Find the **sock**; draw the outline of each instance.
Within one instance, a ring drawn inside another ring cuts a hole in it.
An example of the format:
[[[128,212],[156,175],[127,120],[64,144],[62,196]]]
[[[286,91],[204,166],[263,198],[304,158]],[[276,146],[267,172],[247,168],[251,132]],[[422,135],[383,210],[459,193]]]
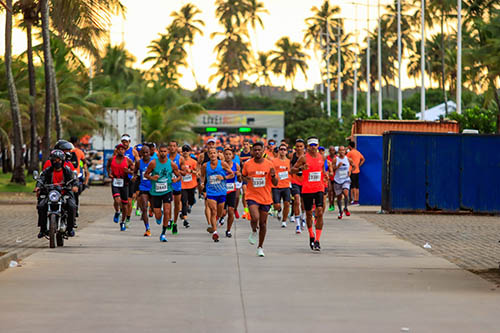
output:
[[[161,224],[162,220],[161,217],[160,219],[156,219],[157,224]]]
[[[299,216],[295,216],[296,225],[300,227],[301,219],[301,217]]]
[[[150,229],[149,224],[150,223],[146,223],[145,225],[145,229],[148,230]]]
[[[244,207],[244,209],[245,213],[249,213],[249,211],[248,207]]]
[[[302,212],[301,216],[302,220],[305,220],[305,212]]]
[[[319,242],[321,236],[322,230],[323,229],[316,229],[316,236],[315,241],[318,241]]]
[[[342,204],[341,199],[337,199],[338,209],[339,207],[339,213],[342,213]]]
[[[344,203],[346,211],[347,210],[348,204],[349,203],[348,198],[344,198]]]
[[[131,217],[132,216],[127,216],[127,219],[130,219]]]
[[[315,237],[314,232],[312,227],[311,227],[309,228],[308,229],[310,238],[314,238]]]
[[[162,227],[162,235],[164,235],[166,233],[167,229],[167,227],[163,226]]]

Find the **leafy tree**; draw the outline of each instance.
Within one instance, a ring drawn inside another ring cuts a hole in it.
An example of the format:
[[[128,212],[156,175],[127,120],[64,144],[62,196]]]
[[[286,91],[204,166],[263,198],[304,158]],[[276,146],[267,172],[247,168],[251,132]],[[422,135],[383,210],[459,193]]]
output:
[[[490,134],[496,132],[496,125],[497,120],[495,111],[490,109],[484,109],[477,106],[472,107],[474,108],[466,108],[461,115],[455,112],[450,114],[449,118],[458,122],[460,126],[460,132],[464,129],[474,129],[478,130],[481,134]]]
[[[270,62],[272,69],[275,74],[282,75],[291,83],[292,91],[294,88],[294,81],[299,69],[307,79],[306,71],[308,68],[306,61],[309,57],[304,52],[300,43],[293,42],[292,43],[288,37],[282,37],[276,44],[277,49],[272,51],[272,58]]]

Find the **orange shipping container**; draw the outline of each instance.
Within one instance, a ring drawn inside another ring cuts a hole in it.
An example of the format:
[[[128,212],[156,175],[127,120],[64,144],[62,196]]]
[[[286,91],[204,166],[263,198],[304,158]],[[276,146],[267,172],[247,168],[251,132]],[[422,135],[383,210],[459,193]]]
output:
[[[459,133],[459,124],[455,121],[431,121],[409,120],[366,120],[358,119],[353,123],[351,133],[352,138],[357,134],[383,135],[384,132],[393,131],[418,132],[451,133]]]

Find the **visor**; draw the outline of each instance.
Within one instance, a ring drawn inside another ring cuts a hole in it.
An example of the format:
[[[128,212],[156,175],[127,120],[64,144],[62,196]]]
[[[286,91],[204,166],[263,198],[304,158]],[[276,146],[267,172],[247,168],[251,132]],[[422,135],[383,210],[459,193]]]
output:
[[[124,135],[122,136],[120,141],[124,141],[122,140],[129,141],[130,143],[131,139],[130,136],[126,135]]]
[[[209,138],[211,139],[208,139],[207,143],[216,143],[216,140],[213,138]]]
[[[307,140],[307,144],[310,145],[314,145],[318,146],[319,142],[319,140],[315,138],[310,138],[312,139]]]

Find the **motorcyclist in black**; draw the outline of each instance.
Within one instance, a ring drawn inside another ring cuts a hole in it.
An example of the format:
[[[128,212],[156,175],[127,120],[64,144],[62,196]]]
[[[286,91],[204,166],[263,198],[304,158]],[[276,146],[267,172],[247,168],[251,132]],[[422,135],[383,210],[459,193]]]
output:
[[[39,181],[43,184],[59,184],[63,185],[75,178],[74,174],[68,167],[63,165],[66,157],[64,152],[56,149],[52,151],[49,157],[51,162],[51,166],[44,170],[39,177]],[[41,238],[47,235],[47,216],[48,206],[47,208],[48,193],[44,193],[43,188],[38,187],[38,181],[35,190],[37,194],[38,202],[37,206],[38,214],[38,226],[41,228],[37,238]],[[63,208],[67,213],[67,235],[72,238],[75,234],[73,229],[75,219],[76,205],[73,193],[78,191],[78,186],[73,186],[68,198]]]

